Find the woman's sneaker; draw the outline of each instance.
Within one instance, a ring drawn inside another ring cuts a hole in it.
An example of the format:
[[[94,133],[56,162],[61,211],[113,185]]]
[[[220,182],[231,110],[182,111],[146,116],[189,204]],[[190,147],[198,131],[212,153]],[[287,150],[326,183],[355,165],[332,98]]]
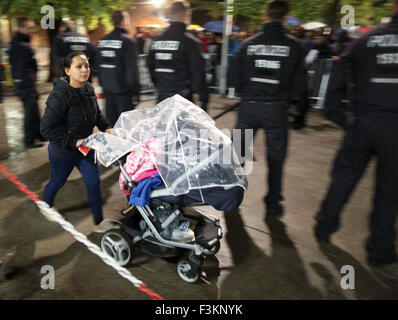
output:
[[[116,228],[114,227],[118,225],[107,219],[105,219],[100,223],[96,225],[94,225],[93,232],[98,233],[104,233],[109,230],[113,228]]]
[[[189,228],[189,221],[184,221],[186,222],[181,223],[177,228],[173,230],[171,238],[172,240],[180,242],[190,242],[194,240],[195,238],[194,232]]]

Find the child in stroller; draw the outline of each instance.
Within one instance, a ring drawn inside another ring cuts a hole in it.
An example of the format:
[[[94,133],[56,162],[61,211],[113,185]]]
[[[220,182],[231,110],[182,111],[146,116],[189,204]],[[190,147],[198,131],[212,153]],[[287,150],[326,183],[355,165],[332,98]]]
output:
[[[151,158],[151,153],[153,157],[157,158],[159,151],[162,147],[160,141],[152,138],[144,141],[142,147],[133,150],[128,156],[123,167],[126,173],[129,175],[130,179],[139,184],[132,192],[127,187],[127,181],[121,172],[119,182],[120,186],[131,205],[144,206],[145,204],[149,204],[150,193],[141,192],[150,184],[151,188],[162,185],[163,183],[158,173],[158,171],[154,163]],[[161,234],[163,237],[178,241],[188,242],[194,240],[194,233],[189,227],[189,221],[181,222],[181,216],[178,214],[178,218],[173,220]],[[157,211],[157,216],[161,223],[165,221],[171,213],[162,204]],[[148,227],[143,219],[140,223],[141,230],[143,230]]]

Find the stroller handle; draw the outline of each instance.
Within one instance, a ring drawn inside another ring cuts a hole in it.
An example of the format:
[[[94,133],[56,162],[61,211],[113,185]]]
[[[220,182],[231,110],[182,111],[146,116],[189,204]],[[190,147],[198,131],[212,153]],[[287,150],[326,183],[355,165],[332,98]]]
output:
[[[126,181],[127,183],[127,187],[131,189],[130,190],[134,187],[135,187],[135,184],[125,170],[123,166],[123,162],[119,159],[112,164],[115,166],[119,168],[123,177]]]

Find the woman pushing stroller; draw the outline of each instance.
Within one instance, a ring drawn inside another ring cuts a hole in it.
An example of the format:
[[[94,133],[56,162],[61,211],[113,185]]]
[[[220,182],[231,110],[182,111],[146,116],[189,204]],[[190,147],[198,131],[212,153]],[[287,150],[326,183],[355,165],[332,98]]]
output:
[[[64,59],[64,77],[55,81],[53,89],[48,98],[44,115],[41,121],[40,129],[41,135],[50,142],[48,148],[51,172],[50,180],[44,189],[44,200],[49,206],[53,206],[55,196],[65,183],[75,166],[83,176],[86,187],[95,225],[93,232],[104,232],[113,226],[104,224],[99,225],[103,220],[99,170],[94,158],[94,150],[89,151],[85,156],[79,149],[84,139],[92,134],[95,126],[104,132],[111,133],[113,129],[100,112],[93,87],[87,82],[90,75],[90,66],[87,56],[82,52],[73,52]]]

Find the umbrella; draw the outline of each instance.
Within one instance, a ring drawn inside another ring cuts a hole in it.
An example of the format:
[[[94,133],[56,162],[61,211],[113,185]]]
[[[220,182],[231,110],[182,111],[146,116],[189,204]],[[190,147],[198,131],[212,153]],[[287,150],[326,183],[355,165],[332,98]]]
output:
[[[203,31],[204,29],[202,26],[198,25],[189,25],[187,28],[187,30],[192,30]]]
[[[157,17],[151,16],[149,16],[138,21],[138,22],[136,25],[136,27],[148,28],[157,28],[161,29],[169,26],[169,23],[163,19]]]
[[[313,22],[309,22],[302,25],[301,26],[306,30],[313,30],[325,27],[326,25],[326,24],[319,22],[315,21]]]
[[[291,25],[296,26],[300,25],[301,21],[297,19],[298,18],[292,16],[288,16],[284,24],[285,25]]]
[[[204,25],[204,29],[205,29],[209,32],[223,33],[224,27],[224,21],[220,21],[222,20],[218,21],[213,21],[209,22]],[[232,27],[232,32],[237,32],[240,30],[237,26],[233,24]]]

